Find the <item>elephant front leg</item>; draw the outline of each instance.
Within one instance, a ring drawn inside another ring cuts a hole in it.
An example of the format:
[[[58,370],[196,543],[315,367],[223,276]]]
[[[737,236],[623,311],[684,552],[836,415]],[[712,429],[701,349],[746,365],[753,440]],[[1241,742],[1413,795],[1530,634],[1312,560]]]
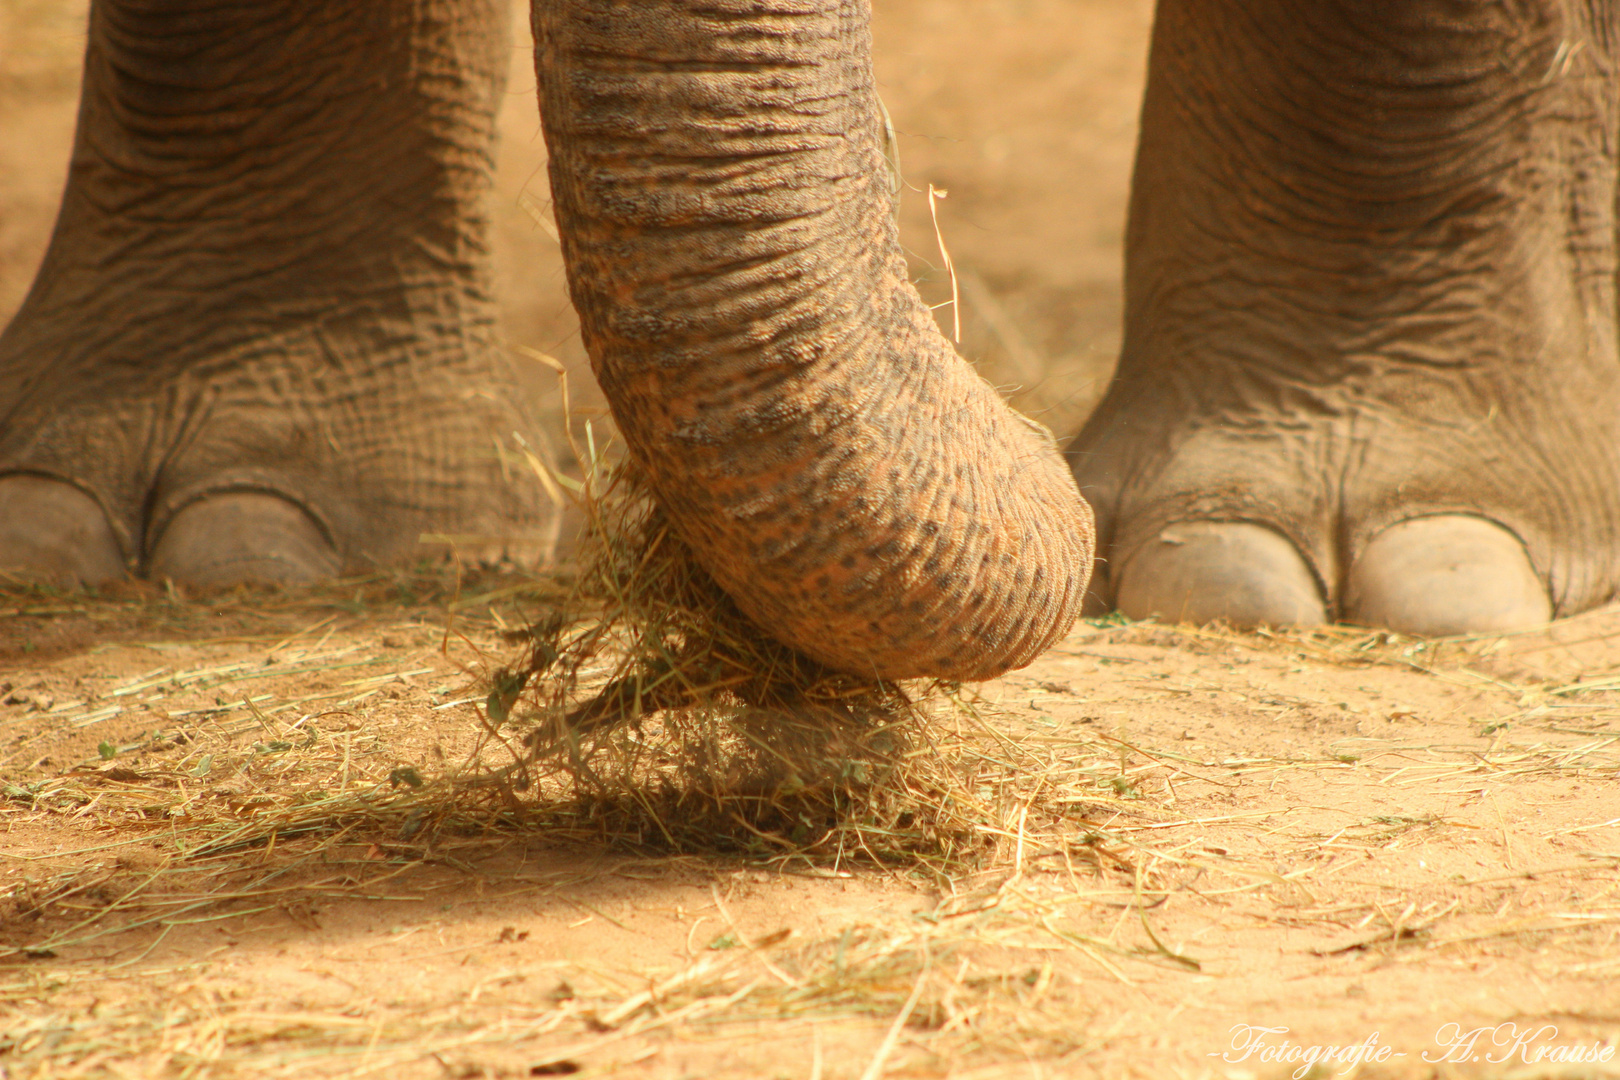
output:
[[[30,295],[0,341],[0,565],[38,577],[89,583],[131,571],[199,583],[308,580],[413,556],[421,531],[469,533],[513,554],[531,555],[548,547],[555,517],[501,453],[518,460],[514,431],[538,445],[494,341],[485,210],[506,47],[502,6],[492,2],[216,5],[98,0],[91,12],[82,102],[67,188],[52,241]]]
[[[1289,625],[1341,619],[1430,634],[1517,629],[1609,601],[1620,584],[1620,366],[1616,330],[1616,6],[1548,0],[1467,10],[1429,0],[1313,4],[1162,0],[1153,42],[1127,242],[1125,343],[1115,384],[1068,453],[1100,520],[1104,596],[1129,614]]]

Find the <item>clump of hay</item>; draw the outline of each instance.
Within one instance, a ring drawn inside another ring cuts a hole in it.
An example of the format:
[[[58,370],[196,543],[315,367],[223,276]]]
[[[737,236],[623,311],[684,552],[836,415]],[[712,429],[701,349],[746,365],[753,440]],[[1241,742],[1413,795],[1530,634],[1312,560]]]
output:
[[[606,833],[673,850],[734,850],[838,862],[951,861],[982,845],[970,823],[953,813],[955,778],[931,741],[927,726],[947,710],[968,710],[954,685],[919,681],[900,686],[829,670],[779,642],[748,620],[692,556],[626,463],[582,490],[587,526],[580,576],[562,608],[509,638],[525,648],[520,659],[494,673],[486,710],[491,720],[515,730],[527,752],[512,773],[535,782],[547,800],[571,793],[574,805]]]

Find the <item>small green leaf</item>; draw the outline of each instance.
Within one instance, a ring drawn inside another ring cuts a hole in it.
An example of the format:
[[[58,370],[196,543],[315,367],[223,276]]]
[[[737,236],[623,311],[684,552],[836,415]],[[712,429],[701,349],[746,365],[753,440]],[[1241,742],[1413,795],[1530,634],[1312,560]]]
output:
[[[112,760],[118,755],[118,749],[113,743],[106,741],[102,741],[97,747],[99,755],[103,760]]]
[[[424,811],[419,809],[412,812],[401,825],[399,835],[401,840],[409,840],[421,829],[425,819]]]
[[[528,679],[528,673],[524,671],[515,671],[503,668],[496,672],[492,680],[492,688],[486,700],[486,712],[490,720],[495,723],[506,722]]]
[[[396,787],[402,784],[415,788],[422,788],[425,782],[418,771],[413,766],[401,766],[392,770],[389,775],[389,785]]]

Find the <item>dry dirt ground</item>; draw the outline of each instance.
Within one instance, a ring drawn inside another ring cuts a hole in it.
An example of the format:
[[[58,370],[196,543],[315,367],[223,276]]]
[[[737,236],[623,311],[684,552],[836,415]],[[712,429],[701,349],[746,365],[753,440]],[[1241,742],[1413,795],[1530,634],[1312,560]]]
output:
[[[624,828],[634,815],[553,789],[471,782],[510,757],[484,716],[491,673],[515,651],[501,632],[545,613],[543,586],[427,573],[369,580],[304,594],[242,593],[201,601],[143,586],[95,597],[0,593],[0,1076],[545,1076],[860,1078],[887,1076],[1605,1076],[1620,1073],[1620,616],[1603,611],[1515,637],[1429,642],[1348,630],[1277,635],[1090,621],[1030,669],[982,688],[982,701],[937,706],[927,761],[951,782],[791,828],[718,828],[711,842]],[[913,189],[948,188],[939,219],[961,272],[964,347],[1031,410],[1065,432],[1091,407],[1117,341],[1119,237],[1149,10],[1136,0],[879,0],[879,71]],[[83,11],[55,0],[0,0],[0,320],[19,302],[48,233],[70,138]],[[500,183],[499,238],[508,337],[564,359],[589,395],[535,176],[542,161],[521,44],[517,45]],[[902,212],[918,275],[933,298],[946,296],[925,196],[910,190]]]

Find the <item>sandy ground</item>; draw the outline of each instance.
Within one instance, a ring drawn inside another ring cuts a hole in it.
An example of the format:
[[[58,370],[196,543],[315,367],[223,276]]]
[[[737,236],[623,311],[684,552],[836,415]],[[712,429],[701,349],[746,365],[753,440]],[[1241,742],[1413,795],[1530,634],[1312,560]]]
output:
[[[656,1077],[1083,1076],[1305,1076],[1267,1056],[1356,1044],[1388,1055],[1345,1076],[1611,1076],[1620,1028],[1620,665],[1620,614],[1602,613],[1515,638],[1432,643],[1350,631],[1280,636],[1088,622],[1033,667],[984,688],[985,734],[960,740],[963,717],[946,712],[936,724],[966,782],[980,855],[948,866],[800,854],[784,837],[670,849],[655,835],[611,834],[541,798],[449,818],[433,784],[468,767],[491,666],[513,652],[497,635],[536,610],[502,592],[459,600],[406,586],[184,604],[157,592],[96,601],[0,596],[0,784],[0,1062],[11,1076],[545,1075],[562,1072]]]
[[[1432,643],[1352,631],[1273,636],[1089,621],[1033,667],[983,688],[982,725],[942,712],[978,849],[952,863],[795,855],[791,837],[672,850],[656,836],[613,835],[532,796],[450,807],[444,788],[488,741],[478,717],[491,670],[512,651],[499,632],[535,616],[537,605],[498,581],[447,592],[442,583],[403,578],[302,595],[227,596],[205,603],[142,588],[98,598],[0,594],[0,1076],[545,1076],[860,1078],[887,1076],[1612,1076],[1620,1069],[1620,614],[1605,611],[1511,638]],[[1118,343],[1120,238],[1150,5],[1136,0],[886,0],[878,6],[879,80],[901,136],[905,238],[930,299],[946,297],[925,190],[947,188],[939,220],[962,275],[964,348],[1023,406],[1067,434],[1095,401]],[[52,0],[0,0],[0,320],[19,304],[47,238],[70,143],[83,10]],[[532,218],[545,207],[532,75],[516,44],[496,212],[507,337],[568,361],[586,416],[593,404],[554,246]]]

